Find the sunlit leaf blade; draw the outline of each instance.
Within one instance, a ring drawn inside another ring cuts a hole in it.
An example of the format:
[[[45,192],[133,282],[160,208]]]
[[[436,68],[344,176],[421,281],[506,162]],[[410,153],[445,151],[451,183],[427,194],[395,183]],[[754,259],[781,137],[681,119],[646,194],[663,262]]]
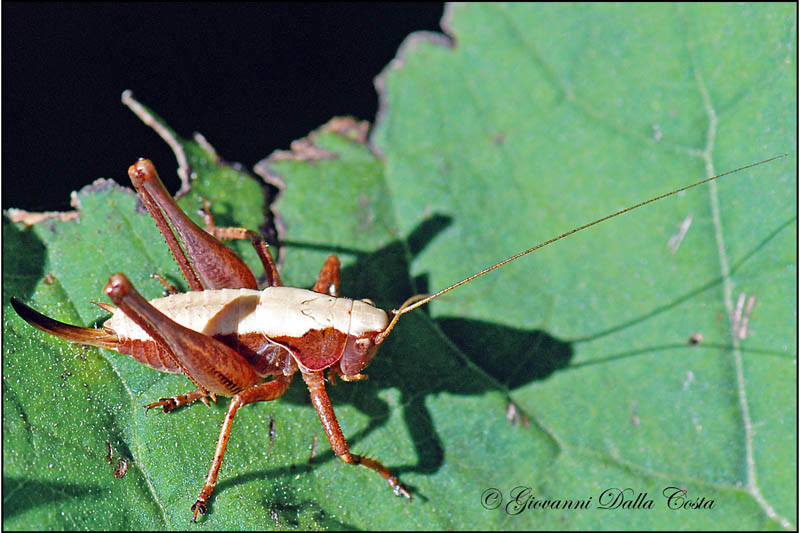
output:
[[[796,18],[788,5],[591,5],[579,7],[560,5],[451,5],[445,20],[453,41],[444,44],[420,35],[407,41],[394,64],[381,76],[385,108],[373,139],[384,156],[400,233],[407,233],[434,213],[451,217],[452,223],[413,261],[412,272],[428,278],[421,290],[438,290],[502,258],[616,210],[708,176],[787,152],[788,157],[663,201],[559,242],[431,304],[431,313],[460,347],[493,375],[511,380],[511,397],[559,443],[559,467],[543,476],[519,468],[513,477],[491,476],[482,483],[508,491],[517,485],[533,486],[536,497],[596,498],[605,487],[630,487],[653,498],[658,511],[640,514],[536,512],[509,522],[509,527],[727,528],[765,527],[771,519],[785,527],[796,514],[796,280]],[[683,516],[665,510],[661,490],[671,482],[689,488],[689,497],[713,497],[722,511]],[[744,341],[731,342],[732,316],[741,294],[755,297]],[[546,346],[520,334],[516,345],[494,340],[491,325],[513,328],[547,340]],[[690,222],[676,252],[668,244]],[[687,342],[694,333],[701,333],[704,343],[691,349]],[[741,506],[741,496],[749,494],[751,505]],[[523,450],[511,448],[506,453],[516,458]],[[564,343],[563,353],[549,349]],[[559,370],[542,376],[541,368]]]

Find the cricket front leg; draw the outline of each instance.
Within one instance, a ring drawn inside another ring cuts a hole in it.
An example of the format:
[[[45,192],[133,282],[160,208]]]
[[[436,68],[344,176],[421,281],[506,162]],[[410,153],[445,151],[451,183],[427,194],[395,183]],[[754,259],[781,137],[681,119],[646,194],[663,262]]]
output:
[[[319,274],[316,283],[312,289],[313,291],[335,297],[339,297],[340,281],[340,262],[337,255],[333,254],[328,257]]]
[[[219,472],[230,434],[234,417],[239,408],[247,404],[262,401],[270,401],[278,398],[287,390],[292,380],[292,376],[286,376],[280,375],[271,381],[254,386],[233,396],[221,428],[214,457],[203,487],[196,501],[191,508],[193,515],[193,521],[196,521],[197,515],[206,513],[207,503],[212,493],[218,477]]]
[[[396,496],[404,496],[411,499],[412,497],[408,489],[377,460],[350,453],[349,448],[334,413],[332,405],[325,389],[322,372],[301,372],[308,387],[313,404],[317,412],[332,449],[345,463],[353,465],[362,465],[380,474],[387,482]]]

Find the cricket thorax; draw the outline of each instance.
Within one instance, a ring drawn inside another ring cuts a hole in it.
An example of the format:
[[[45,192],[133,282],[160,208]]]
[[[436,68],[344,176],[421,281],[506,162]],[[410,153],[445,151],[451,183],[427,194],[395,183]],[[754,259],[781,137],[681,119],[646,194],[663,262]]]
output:
[[[364,302],[335,297],[306,290],[286,287],[272,287],[262,291],[257,312],[260,324],[270,323],[265,333],[269,338],[288,348],[301,368],[312,371],[320,370],[331,367],[341,360],[341,368],[344,374],[354,374],[358,372],[350,372],[346,361],[354,355],[365,360],[362,369],[375,353],[375,346],[372,339],[388,325],[388,318],[385,312]]]

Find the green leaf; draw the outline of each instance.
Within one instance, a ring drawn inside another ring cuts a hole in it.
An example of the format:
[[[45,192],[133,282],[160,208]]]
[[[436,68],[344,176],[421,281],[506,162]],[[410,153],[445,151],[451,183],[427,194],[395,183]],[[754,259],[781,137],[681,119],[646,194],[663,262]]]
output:
[[[430,304],[432,316],[471,360],[507,386],[512,399],[533,421],[531,432],[549,436],[557,445],[556,459],[543,471],[519,463],[511,475],[502,467],[474,485],[470,506],[477,505],[481,487],[498,487],[506,497],[516,485],[532,486],[536,498],[588,498],[608,487],[630,487],[656,501],[650,513],[530,511],[511,518],[496,510],[492,527],[663,529],[696,528],[797,527],[788,521],[796,515],[796,196],[796,17],[787,5],[472,5],[450,6],[444,19],[453,43],[413,35],[381,78],[384,105],[373,141],[385,156],[386,172],[401,235],[437,213],[453,222],[416,256],[411,272],[427,278],[420,290],[437,290],[510,255],[594,219],[707,176],[790,151],[789,157],[662,201],[559,242]],[[714,498],[717,510],[686,515],[666,510],[661,490],[670,484],[688,488],[689,497]],[[733,342],[731,316],[741,294],[755,297],[746,339]],[[503,451],[504,461],[515,462],[531,453],[522,442]],[[686,221],[692,222],[676,252],[667,244]],[[704,344],[690,348],[688,338],[700,332]],[[503,416],[487,409],[485,420]]]
[[[381,459],[416,495],[412,503],[395,498],[374,472],[345,465],[332,454],[301,382],[278,401],[247,406],[238,413],[204,528],[217,529],[759,528],[788,526],[796,511],[796,250],[795,25],[790,5],[677,6],[464,5],[448,7],[445,24],[452,41],[414,34],[381,78],[382,108],[372,139],[380,158],[365,143],[363,125],[337,118],[286,153],[275,153],[256,170],[285,184],[275,209],[284,242],[282,274],[287,284],[309,287],[328,253],[343,259],[342,293],[394,309],[415,292],[438,290],[500,259],[603,215],[701,178],[788,151],[790,156],[657,203],[559,242],[455,291],[403,318],[367,370],[371,380],[331,387],[331,398],[351,449]],[[6,305],[13,294],[54,318],[84,326],[104,320],[102,288],[110,273],[124,271],[147,298],[159,295],[161,286],[147,276],[155,271],[186,287],[161,237],[132,194],[102,181],[78,194],[79,219],[48,219],[29,227],[3,221],[4,384],[4,527],[11,529],[183,529],[191,526],[189,509],[203,483],[227,402],[146,415],[140,405],[193,388],[183,376],[160,374],[114,352],[77,347],[31,329]],[[182,204],[190,215],[208,197],[217,225],[261,226],[266,221],[260,184],[222,162],[201,143],[180,140],[196,178]],[[518,509],[507,502],[515,486],[530,487],[534,497],[592,501],[586,510]],[[614,487],[648,495],[653,509],[599,511],[601,491]],[[714,509],[669,511],[661,491],[668,486],[687,488],[688,499],[714,499]],[[755,296],[745,340],[732,341],[730,316],[741,293]],[[667,245],[689,215],[692,222],[676,252]],[[262,270],[246,242],[234,245],[258,274]],[[497,510],[485,510],[491,487],[505,498]],[[124,478],[112,476],[119,456],[130,465]],[[690,348],[688,338],[702,333],[703,343]]]

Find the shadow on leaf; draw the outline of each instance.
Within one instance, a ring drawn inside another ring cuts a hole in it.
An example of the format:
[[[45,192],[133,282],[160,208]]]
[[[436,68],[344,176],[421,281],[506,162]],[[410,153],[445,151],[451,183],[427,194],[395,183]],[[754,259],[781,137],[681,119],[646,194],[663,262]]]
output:
[[[359,431],[346,437],[352,449],[359,454],[357,442],[385,424],[392,408],[379,394],[387,388],[398,389],[399,398],[391,404],[399,406],[416,449],[417,461],[415,465],[398,466],[392,464],[390,458],[382,458],[388,468],[397,475],[406,472],[433,474],[442,466],[445,451],[425,399],[437,394],[480,395],[488,391],[508,392],[545,378],[568,365],[573,353],[570,345],[555,338],[544,331],[516,329],[497,324],[457,318],[441,318],[433,321],[422,311],[415,311],[403,317],[366,370],[370,380],[327,387],[334,408],[348,403],[369,417],[369,423]],[[371,254],[357,254],[357,262],[342,270],[342,295],[350,297],[370,297],[382,309],[393,309],[416,292],[409,281],[409,256],[414,257],[450,224],[451,218],[434,214],[414,230],[405,243],[396,241]],[[309,404],[308,394],[299,395],[288,393],[281,400]],[[331,452],[319,456],[319,461],[338,460]]]
[[[45,502],[67,501],[73,499],[84,499],[88,496],[102,497],[108,494],[108,488],[93,487],[85,484],[33,481],[27,478],[5,477],[4,475],[2,484],[4,493],[8,495],[24,486],[21,493],[17,497],[5,498],[3,508],[4,520],[12,518],[19,514],[41,505]]]

